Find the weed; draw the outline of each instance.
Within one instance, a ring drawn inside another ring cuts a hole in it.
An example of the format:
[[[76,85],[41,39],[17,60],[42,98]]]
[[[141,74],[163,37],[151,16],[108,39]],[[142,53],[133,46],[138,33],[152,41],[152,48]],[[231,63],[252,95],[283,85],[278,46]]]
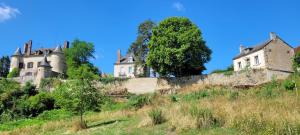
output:
[[[219,125],[217,120],[213,115],[211,110],[207,109],[202,109],[195,106],[192,106],[190,109],[190,113],[192,117],[196,119],[196,124],[197,128],[209,128],[215,126]]]
[[[151,110],[150,111],[148,114],[148,115],[151,119],[153,124],[156,125],[163,123],[165,120],[162,113],[162,110],[155,108]]]

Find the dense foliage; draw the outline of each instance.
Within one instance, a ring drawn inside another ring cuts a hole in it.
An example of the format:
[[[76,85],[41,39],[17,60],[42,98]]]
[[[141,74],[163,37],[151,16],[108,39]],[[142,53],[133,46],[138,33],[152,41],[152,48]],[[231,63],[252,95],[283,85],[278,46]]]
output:
[[[293,59],[293,66],[295,69],[296,72],[298,68],[299,70],[300,66],[300,52],[296,54],[295,55]]]
[[[4,56],[0,58],[0,77],[7,77],[7,76],[9,72],[10,64],[10,60],[8,56]]]
[[[158,26],[153,28],[153,32],[152,37],[149,44],[149,53],[147,59],[147,64],[160,74],[160,75],[165,76],[171,75],[178,76],[184,76],[191,75],[200,74],[206,69],[204,65],[206,63],[210,60],[212,51],[206,46],[205,42],[202,37],[200,29],[187,18],[181,17],[171,17],[160,22]]]
[[[67,62],[67,74],[70,79],[75,79],[81,72],[83,70],[89,71],[89,72],[94,74],[97,75],[100,73],[97,67],[96,67],[91,63],[88,61],[92,58],[94,58],[94,53],[95,51],[93,43],[82,41],[77,39],[72,42],[72,46],[68,49],[65,49],[65,54]]]
[[[8,73],[7,78],[9,78],[18,77],[20,74],[20,70],[18,68],[14,68],[11,72]]]
[[[155,25],[155,23],[154,22],[150,20],[146,20],[146,21],[140,24],[138,28],[138,35],[135,42],[133,42],[128,50],[128,54],[132,53],[134,55],[135,65],[135,70],[134,72],[136,76],[142,76],[144,77],[148,75],[149,74],[148,70],[146,63],[146,59],[148,52],[148,45],[150,40],[152,36],[152,30]],[[137,71],[137,67],[139,67],[143,69],[143,74],[138,75],[136,69]]]

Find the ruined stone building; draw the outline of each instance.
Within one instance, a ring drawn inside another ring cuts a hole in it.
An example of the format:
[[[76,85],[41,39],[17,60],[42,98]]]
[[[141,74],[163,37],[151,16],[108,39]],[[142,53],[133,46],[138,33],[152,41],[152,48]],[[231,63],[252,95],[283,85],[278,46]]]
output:
[[[269,39],[263,43],[252,47],[244,47],[242,44],[240,47],[240,54],[233,58],[234,71],[240,71],[247,68],[256,69],[266,69],[279,71],[288,72],[293,72],[292,61],[292,59],[294,55],[294,48],[274,33],[270,33],[270,39]]]
[[[64,75],[66,72],[66,62],[63,50],[60,45],[57,45],[56,48],[42,48],[34,50],[32,50],[32,40],[31,40],[24,44],[24,51],[23,53],[19,47],[12,56],[11,59],[10,72],[14,69],[19,69],[20,72],[19,77],[16,78],[19,82],[24,83],[28,81],[32,81],[33,83],[38,85],[43,78],[59,76],[60,75]],[[67,49],[69,46],[69,42],[65,41],[64,45],[64,49]]]

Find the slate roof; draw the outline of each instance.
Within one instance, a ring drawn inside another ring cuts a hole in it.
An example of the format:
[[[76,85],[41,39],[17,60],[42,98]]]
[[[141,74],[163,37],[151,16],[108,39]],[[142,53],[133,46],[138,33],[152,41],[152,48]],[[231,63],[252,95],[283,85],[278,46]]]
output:
[[[120,64],[124,64],[133,63],[134,62],[134,58],[133,54],[127,54],[126,56],[121,58],[120,63]],[[130,62],[130,59],[128,58],[132,57],[132,62]]]
[[[255,47],[245,48],[251,50],[247,52],[245,51],[244,51],[232,59],[237,59],[247,55],[253,53],[262,49],[269,44],[272,40],[273,39],[270,39],[260,44],[253,46]]]

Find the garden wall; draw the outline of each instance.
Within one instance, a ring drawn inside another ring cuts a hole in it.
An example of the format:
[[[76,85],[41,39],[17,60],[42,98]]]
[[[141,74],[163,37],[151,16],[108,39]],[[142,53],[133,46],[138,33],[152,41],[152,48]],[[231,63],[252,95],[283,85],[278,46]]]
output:
[[[252,70],[240,72],[235,72],[230,75],[225,75],[221,73],[217,73],[213,74],[205,75],[194,76],[178,78],[134,78],[115,84],[118,89],[127,89],[129,92],[137,94],[152,93],[158,90],[172,90],[196,84],[205,86],[210,85],[219,85],[235,87],[244,86],[252,86],[259,85],[264,83],[269,82],[273,79],[285,79],[291,74],[288,72],[269,70],[265,69],[266,70]]]

